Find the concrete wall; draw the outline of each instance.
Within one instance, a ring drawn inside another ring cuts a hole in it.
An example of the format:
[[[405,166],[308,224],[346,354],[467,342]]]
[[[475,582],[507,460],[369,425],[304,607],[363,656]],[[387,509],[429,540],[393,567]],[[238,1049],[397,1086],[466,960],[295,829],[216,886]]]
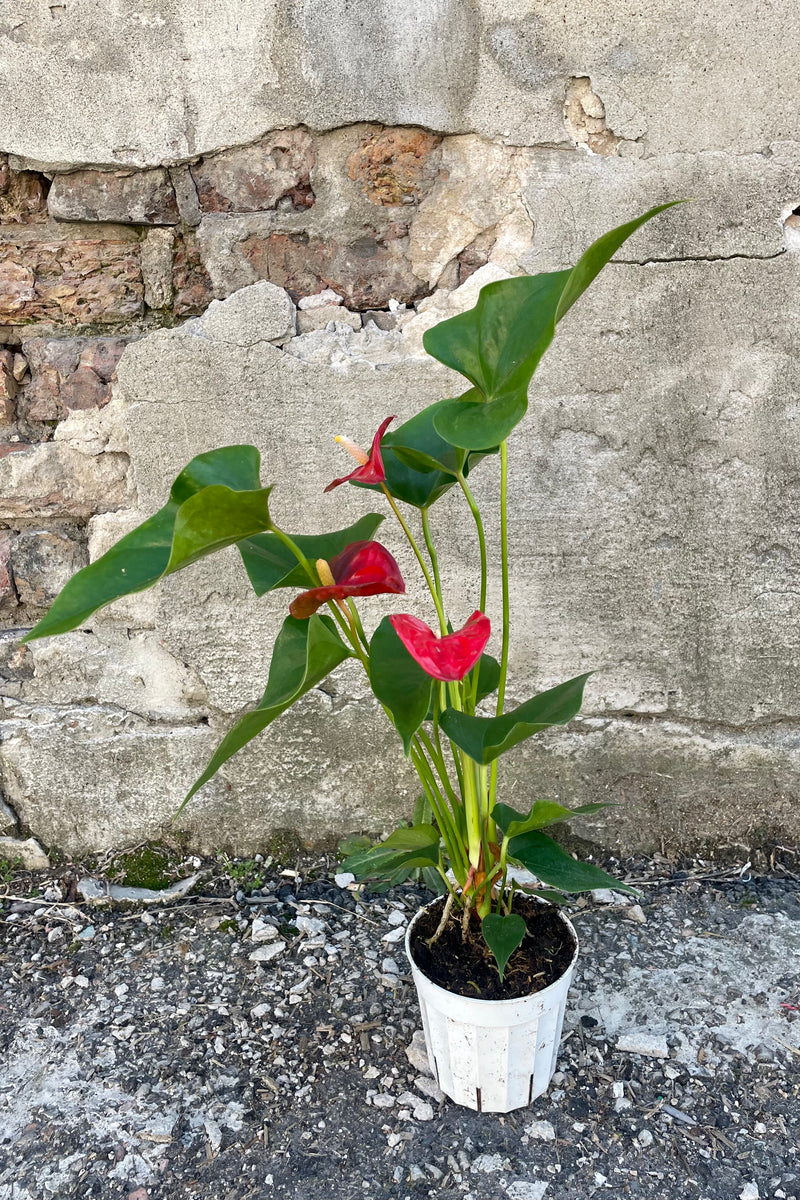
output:
[[[35,622],[71,573],[159,505],[172,478],[191,455],[219,444],[254,440],[286,528],[325,530],[366,510],[363,495],[320,492],[345,467],[331,439],[339,431],[366,441],[383,414],[406,416],[461,385],[421,352],[424,328],[473,304],[484,281],[568,265],[597,234],[666,198],[695,198],[641,230],[566,320],[532,387],[530,415],[512,438],[514,579],[513,700],[583,670],[595,669],[582,720],[506,759],[508,798],[613,799],[619,806],[582,832],[618,850],[771,840],[800,832],[799,558],[798,271],[800,172],[796,30],[790,5],[701,12],[687,4],[607,7],[600,27],[588,6],[454,0],[355,9],[339,0],[189,6],[162,0],[113,12],[70,0],[64,5],[23,5],[0,28],[0,366],[0,773],[6,829],[73,853],[156,836],[233,716],[260,694],[286,594],[254,600],[233,551],[105,611],[78,633],[20,649],[17,632]],[[345,668],[212,781],[180,820],[193,845],[251,851],[287,823],[309,838],[349,828],[388,828],[415,798],[413,778],[356,673]],[[456,501],[437,507],[455,619],[475,607],[475,545]],[[491,512],[495,467],[485,463],[474,479]],[[382,536],[413,579],[415,569],[388,523]],[[311,309],[301,301],[329,288],[335,304]],[[376,600],[367,609],[374,620],[393,607]]]

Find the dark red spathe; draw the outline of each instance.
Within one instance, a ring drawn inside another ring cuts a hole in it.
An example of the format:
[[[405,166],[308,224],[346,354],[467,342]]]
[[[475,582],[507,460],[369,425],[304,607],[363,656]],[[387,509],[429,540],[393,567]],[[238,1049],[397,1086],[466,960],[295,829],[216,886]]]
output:
[[[290,614],[297,619],[307,619],[328,601],[390,593],[405,593],[405,586],[398,564],[388,550],[376,541],[359,541],[351,544],[328,563],[335,583],[311,589],[297,596],[290,606]]]
[[[348,475],[335,479],[323,491],[328,492],[346,482],[359,482],[367,484],[378,484],[383,482],[386,477],[381,452],[380,443],[389,424],[396,418],[392,416],[383,421],[379,427],[373,439],[372,446],[366,463],[360,466]]]

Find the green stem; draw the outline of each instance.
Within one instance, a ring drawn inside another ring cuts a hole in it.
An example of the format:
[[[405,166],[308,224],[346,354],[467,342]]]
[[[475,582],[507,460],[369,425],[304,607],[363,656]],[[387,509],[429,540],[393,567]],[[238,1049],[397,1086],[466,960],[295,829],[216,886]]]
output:
[[[500,670],[497,699],[496,715],[502,715],[504,703],[508,668],[510,625],[509,573],[508,550],[508,508],[507,499],[508,459],[507,442],[503,441],[500,446],[501,460],[500,515],[501,566],[502,588],[502,609],[503,619]],[[488,806],[490,815],[496,803],[498,773],[498,763],[496,758],[491,765]]]
[[[429,512],[426,507],[421,510],[421,520],[424,538],[432,566],[435,587],[441,603],[443,604],[443,600],[438,561],[438,557],[432,537],[430,529],[429,516]]]
[[[413,550],[423,574],[435,605],[442,635],[446,635],[447,629],[445,616],[441,600],[437,592],[436,587],[422,556],[420,549],[398,507],[385,484],[381,483],[381,487]]]
[[[487,595],[487,580],[488,576],[485,534],[481,515],[473,494],[463,475],[459,473],[457,477],[459,484],[474,518],[479,542],[481,569],[481,584],[479,608],[481,612],[485,612]]]
[[[319,585],[317,574],[313,566],[290,536],[285,533],[274,524],[270,526],[270,530],[291,552],[294,555],[305,570],[311,582],[316,585]]]
[[[507,441],[501,444],[500,534],[502,593],[502,643],[496,714],[502,716],[507,677],[510,629],[509,566],[508,557],[508,517],[507,494],[508,458]]]
[[[466,878],[466,870],[461,851],[461,840],[455,827],[446,801],[440,791],[433,771],[427,759],[423,747],[416,738],[411,747],[411,757],[434,813],[454,871],[458,879]]]

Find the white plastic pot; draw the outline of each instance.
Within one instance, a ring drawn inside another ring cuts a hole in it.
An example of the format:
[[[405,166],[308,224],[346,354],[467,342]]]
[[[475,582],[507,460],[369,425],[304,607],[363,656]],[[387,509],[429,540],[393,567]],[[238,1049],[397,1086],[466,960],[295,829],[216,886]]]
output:
[[[409,950],[414,926],[426,909],[422,909],[411,921],[406,932],[405,947],[418,993],[429,1064],[441,1090],[458,1104],[481,1112],[506,1112],[526,1106],[547,1089],[555,1069],[568,992],[579,948],[574,928],[562,911],[558,912],[576,946],[568,968],[560,978],[546,988],[527,997],[509,1000],[487,1000],[456,995],[433,983],[416,965]]]

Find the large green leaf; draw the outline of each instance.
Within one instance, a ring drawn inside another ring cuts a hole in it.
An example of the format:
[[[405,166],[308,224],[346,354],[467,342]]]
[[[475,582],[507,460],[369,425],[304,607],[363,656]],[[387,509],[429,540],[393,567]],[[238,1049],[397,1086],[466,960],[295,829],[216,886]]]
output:
[[[448,707],[439,720],[441,727],[450,739],[479,764],[487,765],[506,751],[531,736],[553,725],[568,723],[578,712],[582,702],[584,686],[591,672],[579,676],[544,692],[519,706],[511,712],[498,717],[489,718],[472,716]]]
[[[341,866],[341,870],[352,872],[358,879],[376,875],[384,876],[406,869],[438,864],[440,835],[433,825],[424,824],[396,830],[384,841],[377,844],[367,851],[357,853],[344,861]]]
[[[606,888],[635,893],[635,889],[629,887],[596,866],[575,860],[549,836],[535,829],[514,838],[509,843],[508,856],[518,862],[542,881],[565,892],[573,893],[600,888]]]
[[[466,476],[487,454],[496,452],[496,445],[477,453],[468,453],[453,446],[437,433],[434,424],[436,415],[450,400],[443,400],[430,405],[395,430],[387,433],[382,440],[381,447],[388,490],[394,498],[419,508],[429,507],[456,483],[459,470]],[[378,490],[377,485],[356,485]]]
[[[266,514],[266,489],[259,489],[260,454],[255,447],[244,445],[226,447],[195,457],[175,480],[166,505],[116,544],[98,560],[80,571],[67,583],[47,613],[23,640],[28,641],[69,631],[78,627],[98,609],[123,596],[145,590],[168,572],[229,541],[234,525],[210,527],[203,503],[196,509],[191,505],[195,497],[210,489],[225,489],[216,496],[244,493],[248,498],[242,501],[242,513],[247,513],[247,520]],[[179,561],[170,566],[178,514],[187,505],[186,522],[180,525]],[[224,518],[234,523],[240,518],[227,503]],[[204,535],[212,539],[207,551],[200,550]]]
[[[251,537],[268,528],[271,523],[268,508],[269,487],[250,491],[235,491],[223,485],[212,485],[189,497],[179,508],[175,520],[170,558],[164,573],[168,575],[218,550]]]
[[[342,641],[331,618],[316,614],[305,620],[287,617],[275,642],[266,689],[257,706],[239,719],[220,744],[205,770],[192,786],[180,808],[237,752],[266,728],[301,697],[318,684],[338,665],[352,654]]]
[[[373,692],[378,700],[389,710],[394,724],[403,741],[405,753],[409,753],[412,738],[426,717],[430,704],[434,681],[414,660],[403,645],[389,620],[386,616],[375,630],[370,645],[370,678]]]
[[[295,556],[274,533],[266,532],[240,541],[239,548],[248,576],[256,594],[260,596],[276,588],[289,587],[309,587],[307,575]],[[291,535],[299,549],[312,564],[321,557],[327,561],[339,554],[351,543],[371,539],[384,517],[376,513],[368,513],[352,525],[344,529],[320,535]]]
[[[492,818],[505,836],[512,838],[523,833],[584,815],[589,815],[609,806],[605,803],[591,803],[571,810],[553,801],[540,800],[535,801],[528,813],[523,814],[504,804],[496,804],[492,811]]]
[[[501,982],[504,976],[506,966],[510,957],[523,941],[527,931],[526,921],[518,914],[501,915],[496,913],[489,913],[482,919],[482,931],[484,939],[496,960]]]
[[[677,202],[661,205],[609,232],[593,243],[572,269],[499,281],[482,288],[476,307],[426,331],[423,342],[427,352],[467,378],[474,387],[460,397],[443,403],[433,418],[437,434],[453,445],[475,451],[499,445],[523,417],[527,408],[527,390],[536,367],[553,339],[556,325],[620,247],[641,225]]]

